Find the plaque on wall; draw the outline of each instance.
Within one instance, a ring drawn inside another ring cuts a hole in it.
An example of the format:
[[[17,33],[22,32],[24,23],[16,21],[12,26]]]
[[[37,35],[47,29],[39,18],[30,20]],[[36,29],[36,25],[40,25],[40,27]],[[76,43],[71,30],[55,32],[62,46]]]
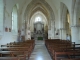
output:
[[[6,26],[5,28],[5,32],[8,32],[8,28]]]

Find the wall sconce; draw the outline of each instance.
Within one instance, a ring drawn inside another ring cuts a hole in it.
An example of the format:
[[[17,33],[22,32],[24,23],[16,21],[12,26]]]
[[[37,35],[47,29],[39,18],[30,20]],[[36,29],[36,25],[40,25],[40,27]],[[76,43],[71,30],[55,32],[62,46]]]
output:
[[[59,35],[59,29],[57,29],[56,34],[57,35]]]
[[[55,34],[58,35],[58,32]]]

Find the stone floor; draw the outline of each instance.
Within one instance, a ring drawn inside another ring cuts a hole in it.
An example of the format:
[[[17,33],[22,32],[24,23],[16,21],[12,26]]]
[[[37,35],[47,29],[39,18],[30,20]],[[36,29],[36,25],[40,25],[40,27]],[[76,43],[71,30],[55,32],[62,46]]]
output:
[[[37,41],[36,39],[35,46],[33,53],[32,52],[31,56],[29,60],[52,60],[44,44],[44,41]]]

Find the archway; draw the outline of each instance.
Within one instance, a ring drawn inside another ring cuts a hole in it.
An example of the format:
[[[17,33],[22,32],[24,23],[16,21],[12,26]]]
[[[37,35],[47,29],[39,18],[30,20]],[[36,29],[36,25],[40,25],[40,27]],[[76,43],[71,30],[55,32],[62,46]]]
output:
[[[55,19],[55,17],[52,9],[49,5],[45,0],[35,0],[37,1],[32,0],[27,7],[25,11],[24,17],[26,21],[27,21],[26,26],[27,29],[26,28],[26,33],[27,35],[27,30],[29,30],[30,28],[30,20],[32,16],[36,11],[40,11],[47,17],[48,25],[48,31],[51,30],[51,21]],[[54,23],[54,22],[53,21],[53,23]],[[54,36],[54,33],[53,34]],[[49,37],[48,36],[48,38],[49,38]],[[27,39],[28,39],[28,38],[27,37]]]
[[[36,11],[38,12],[35,12],[31,18],[30,23],[30,25],[31,37],[34,37],[36,39],[34,40],[39,40],[38,37],[41,37],[43,39],[41,40],[47,39],[48,30],[47,27],[48,29],[48,24],[46,16],[40,11]]]
[[[61,23],[60,32],[60,39],[65,40],[67,40],[68,37],[68,40],[71,40],[71,33],[70,22],[71,24],[70,20],[70,16],[67,6],[63,3],[61,1],[61,10],[60,15],[61,13],[61,19],[60,17],[61,22],[59,23]]]
[[[72,9],[72,23],[71,27],[72,37],[72,42],[79,43],[80,43],[80,0],[73,0],[72,3],[73,4]]]
[[[66,40],[71,40],[69,41],[73,40],[71,38],[71,33],[70,22],[70,15],[68,9],[66,15],[67,19],[66,17],[66,24],[65,22],[66,26],[65,25],[66,29]]]
[[[12,22],[11,20],[12,24],[12,30],[11,28],[13,35],[18,35],[18,14],[17,9],[18,11],[17,5],[16,3],[13,7],[12,12]]]
[[[4,18],[4,7],[3,0],[0,0],[0,36],[3,35],[3,24],[4,20],[3,22]]]

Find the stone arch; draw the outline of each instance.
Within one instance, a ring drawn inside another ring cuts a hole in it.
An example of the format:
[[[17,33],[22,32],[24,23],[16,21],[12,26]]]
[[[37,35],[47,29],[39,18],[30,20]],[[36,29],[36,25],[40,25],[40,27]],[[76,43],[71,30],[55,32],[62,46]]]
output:
[[[0,0],[0,35],[3,35],[3,31],[4,21],[4,1],[2,0]]]
[[[66,5],[65,4],[61,2],[61,8],[60,15],[61,13],[60,18],[61,22],[63,22],[63,23],[67,21],[63,19],[66,19],[66,16],[67,12],[70,14],[68,9]],[[63,25],[62,23],[61,28],[65,28],[64,23]],[[71,20],[70,23],[71,25]]]
[[[73,20],[72,18],[73,22],[73,23],[71,27],[72,29],[72,41],[76,43],[80,43],[80,23],[79,25],[80,21],[79,23],[80,19],[79,21],[80,17],[80,0],[73,0],[72,3],[73,4],[72,9],[73,7],[72,12],[72,16]]]
[[[55,19],[54,13],[52,9],[49,5],[45,0],[35,0],[37,1],[32,0],[28,5],[25,11],[25,14],[24,15],[27,21],[27,24],[29,24],[29,21],[32,13],[33,14],[37,11],[35,10],[43,12],[48,18],[47,21],[48,19],[49,25],[49,29],[51,29],[51,25],[50,27],[51,23],[50,21]]]
[[[53,22],[53,26],[55,27],[54,23],[55,21],[54,22],[55,18],[54,13],[52,9],[48,3],[44,0],[32,0],[28,5],[25,10],[24,17],[24,18],[26,21],[25,28],[26,26],[26,31],[25,31],[27,35],[27,30],[31,29],[30,28],[29,25],[30,27],[29,23],[30,25],[30,19],[35,12],[40,11],[47,17],[48,25],[48,30],[49,30],[53,29],[51,27],[51,22]]]
[[[68,27],[70,31],[71,31],[70,28],[70,22],[71,24],[70,20],[70,16],[69,11],[67,7],[64,3],[60,2],[62,3],[60,3],[61,5],[60,17],[61,23],[60,21],[61,27],[60,28],[60,32],[61,36],[60,34],[61,37],[59,38],[64,39],[66,40],[67,34],[69,34],[71,37],[71,32],[70,33],[67,33],[68,28],[67,30]],[[69,16],[69,22],[67,18],[67,17],[67,13]]]
[[[19,34],[18,33],[18,8],[16,3],[13,7],[12,12],[12,21],[11,19],[12,27],[12,33],[15,35]]]
[[[75,0],[74,9],[73,8],[74,12],[73,10],[74,14],[74,16],[73,17],[74,19],[73,22],[74,20],[73,25],[79,26],[79,19],[80,17],[77,15],[80,15],[80,0]]]
[[[72,0],[72,5],[71,9],[72,7],[71,14],[71,25],[73,25],[74,21],[73,22],[74,18],[74,9],[76,1],[77,0]]]
[[[32,15],[38,11],[41,11],[46,17],[48,20],[48,14],[45,12],[46,11],[41,8],[39,6],[37,9],[33,10],[31,14],[29,20],[32,16]]]
[[[40,11],[36,11],[38,12],[35,12],[32,16],[30,20],[30,25],[34,26],[34,23],[36,23],[35,20],[36,17],[40,16],[41,18],[45,18],[41,20],[41,23],[45,24],[44,25],[44,26],[48,26],[48,22],[46,17],[45,14]],[[46,27],[44,27],[44,28],[45,28]],[[34,32],[34,29],[33,30]],[[45,29],[44,30],[45,32]],[[46,30],[47,32],[47,29]]]

